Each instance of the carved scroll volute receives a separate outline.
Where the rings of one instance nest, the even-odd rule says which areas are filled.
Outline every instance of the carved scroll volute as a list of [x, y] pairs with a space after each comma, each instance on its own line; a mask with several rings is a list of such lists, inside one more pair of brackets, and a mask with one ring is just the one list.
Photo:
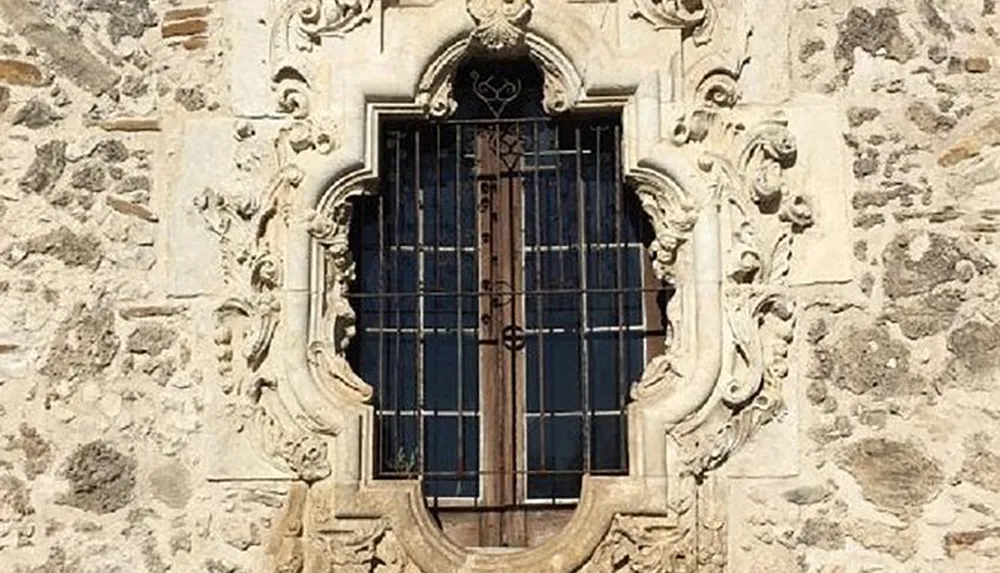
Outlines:
[[288, 114], [297, 119], [307, 118], [310, 112], [309, 99], [312, 81], [311, 61], [301, 55], [310, 51], [326, 37], [343, 37], [351, 31], [372, 20], [374, 0], [288, 0], [280, 11], [272, 31], [270, 43], [270, 59], [272, 74], [272, 89], [278, 94], [277, 105], [279, 112]]
[[524, 28], [531, 16], [532, 8], [532, 0], [467, 0], [467, 10], [477, 26], [472, 33], [472, 39], [480, 46], [488, 51], [497, 52], [510, 50], [522, 44], [525, 36]]
[[657, 29], [679, 29], [688, 32], [696, 45], [703, 45], [709, 42], [715, 22], [716, 15], [714, 7], [706, 0], [633, 0], [634, 9], [631, 17], [645, 20], [651, 24]]
[[[677, 279], [675, 266], [681, 245], [690, 238], [697, 216], [694, 205], [686, 195], [657, 178], [644, 174], [632, 176], [633, 187], [652, 227], [654, 235], [648, 249], [654, 275], [661, 283], [671, 283]], [[677, 357], [670, 351], [671, 337], [668, 332], [665, 351], [657, 356], [646, 366], [640, 379], [630, 391], [634, 400], [645, 400], [657, 395], [665, 388], [679, 381], [681, 375], [676, 363]]]
[[653, 241], [649, 248], [654, 274], [658, 280], [666, 282], [674, 280], [674, 267], [679, 247], [688, 237], [695, 223], [696, 215], [693, 204], [684, 196], [667, 188], [662, 184], [649, 180], [637, 179], [634, 187], [644, 211], [648, 216], [654, 232]]
[[309, 232], [323, 250], [324, 262], [325, 289], [320, 339], [311, 342], [308, 351], [309, 364], [315, 377], [325, 385], [354, 403], [368, 403], [373, 396], [373, 389], [354, 372], [345, 357], [346, 350], [355, 333], [355, 314], [345, 295], [355, 277], [353, 260], [348, 239], [352, 212], [352, 199], [365, 193], [365, 189], [361, 184], [350, 188], [332, 201], [325, 210], [309, 214]]

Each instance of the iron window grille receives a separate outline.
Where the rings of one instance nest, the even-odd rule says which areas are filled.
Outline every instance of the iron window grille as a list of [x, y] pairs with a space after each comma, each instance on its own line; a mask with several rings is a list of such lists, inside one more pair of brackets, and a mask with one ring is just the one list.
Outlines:
[[458, 69], [455, 85], [456, 113], [447, 120], [391, 120], [380, 127], [380, 186], [378, 195], [357, 200], [351, 243], [358, 275], [350, 298], [357, 315], [357, 335], [348, 351], [353, 368], [375, 388], [375, 477], [421, 480], [430, 507], [457, 505], [499, 511], [540, 504], [575, 504], [584, 474], [622, 475], [628, 472], [627, 400], [629, 388], [664, 335], [665, 288], [652, 278], [644, 248], [652, 234], [637, 198], [622, 180], [621, 123], [618, 113], [546, 117], [542, 107], [542, 76], [530, 61], [472, 61]]

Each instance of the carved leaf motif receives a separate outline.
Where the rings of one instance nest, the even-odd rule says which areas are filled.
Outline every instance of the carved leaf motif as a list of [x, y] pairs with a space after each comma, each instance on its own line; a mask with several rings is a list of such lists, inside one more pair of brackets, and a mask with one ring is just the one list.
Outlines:
[[525, 34], [523, 26], [530, 18], [533, 6], [530, 0], [467, 0], [467, 9], [477, 26], [472, 35], [473, 39], [480, 45], [488, 50], [496, 52], [512, 49], [522, 42]]

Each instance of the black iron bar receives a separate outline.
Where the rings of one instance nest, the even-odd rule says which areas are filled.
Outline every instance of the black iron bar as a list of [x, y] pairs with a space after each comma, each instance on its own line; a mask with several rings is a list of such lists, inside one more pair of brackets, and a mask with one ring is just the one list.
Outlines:
[[[457, 323], [456, 327], [457, 337], [457, 409], [459, 414], [458, 418], [457, 439], [457, 465], [459, 471], [465, 471], [464, 442], [464, 420], [463, 416], [464, 368], [463, 356], [464, 336], [464, 320], [463, 316], [464, 298], [459, 296], [457, 302]], [[462, 241], [462, 224], [463, 214], [461, 210], [462, 181], [461, 174], [461, 159], [462, 155], [461, 134], [461, 125], [455, 125], [455, 178], [453, 187], [455, 194], [455, 223], [456, 291], [461, 291], [463, 287]]]
[[[589, 401], [589, 352], [587, 336], [587, 329], [589, 325], [588, 313], [587, 282], [587, 252], [586, 243], [587, 231], [586, 208], [586, 193], [582, 173], [582, 156], [577, 152], [576, 161], [577, 208], [578, 238], [578, 253], [580, 296], [580, 314], [578, 338], [580, 357], [581, 385], [581, 397], [584, 416], [581, 427], [581, 435], [584, 471], [589, 471], [591, 466]], [[580, 127], [575, 127], [575, 146], [578, 152], [582, 148]]]
[[[544, 326], [544, 305], [543, 296], [535, 293], [536, 309], [536, 325], [540, 332], [536, 335], [537, 344], [538, 404], [539, 412], [541, 416], [538, 423], [540, 459], [543, 470], [547, 467], [545, 433], [545, 400], [544, 335], [541, 331]], [[534, 242], [536, 246], [541, 246], [545, 243], [542, 238], [540, 187], [540, 172], [536, 169], [534, 173]], [[536, 250], [536, 263], [534, 285], [536, 292], [542, 290], [543, 272], [543, 258], [541, 250]], [[534, 139], [535, 167], [539, 165], [541, 143], [539, 137], [538, 123], [533, 123]]]
[[[402, 183], [401, 174], [401, 153], [402, 141], [401, 132], [396, 131], [395, 174], [395, 209], [393, 214], [394, 228], [393, 239], [397, 246], [401, 244], [400, 225], [401, 201], [401, 187]], [[397, 331], [395, 338], [395, 352], [392, 367], [392, 374], [394, 399], [397, 412], [401, 407], [401, 394], [399, 372], [402, 336]], [[394, 438], [389, 442], [394, 446], [396, 458], [395, 462], [400, 462], [401, 458], [405, 459], [406, 453], [403, 446], [405, 442], [401, 430], [401, 418], [396, 416], [393, 431]], [[392, 274], [393, 280], [398, 286], [400, 282], [399, 261], [400, 255], [398, 250], [393, 258]], [[401, 325], [401, 300], [399, 296], [394, 300], [395, 308], [395, 326], [397, 330]]]
[[[618, 390], [616, 398], [616, 402], [621, 411], [619, 427], [620, 445], [619, 465], [621, 469], [627, 469], [628, 442], [628, 433], [625, 402], [628, 390], [627, 369], [627, 358], [625, 352], [625, 313], [624, 292], [616, 292], [618, 333], [617, 339], [618, 347]], [[615, 224], [615, 242], [623, 243], [622, 230], [624, 211], [623, 205], [624, 197], [620, 160], [620, 139], [619, 128], [616, 124], [614, 137], [615, 181], [616, 191], [614, 220]], [[615, 287], [619, 290], [623, 288], [624, 263], [623, 258], [623, 247], [616, 251]]]

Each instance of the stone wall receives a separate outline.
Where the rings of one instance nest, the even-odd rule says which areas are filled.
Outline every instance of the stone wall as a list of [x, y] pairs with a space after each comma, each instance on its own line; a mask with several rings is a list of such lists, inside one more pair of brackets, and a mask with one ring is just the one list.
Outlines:
[[[243, 288], [225, 262], [240, 260], [239, 222], [279, 165], [265, 40], [274, 9], [264, 0], [194, 3], [178, 0], [0, 0], [0, 374], [0, 569], [17, 573], [164, 572], [268, 572], [283, 535], [291, 482], [216, 480], [245, 459], [227, 460], [218, 416], [230, 391], [224, 369], [233, 348], [216, 328], [216, 310], [232, 289]], [[752, 26], [743, 96], [760, 103], [818, 102], [843, 125], [842, 138], [821, 144], [853, 156], [852, 179], [831, 190], [827, 181], [804, 181], [806, 191], [846, 194], [852, 227], [826, 239], [851, 242], [853, 281], [836, 285], [800, 277], [795, 288], [800, 309], [791, 356], [798, 449], [790, 464], [762, 456], [739, 460], [740, 467], [782, 465], [781, 472], [732, 472], [729, 486], [729, 572], [982, 572], [1000, 568], [1000, 374], [1000, 248], [994, 243], [1000, 224], [1000, 87], [996, 6], [993, 0], [866, 2], [799, 0], [795, 2], [747, 2]], [[228, 174], [228, 188], [209, 188], [209, 172]], [[809, 114], [799, 114], [797, 133], [808, 133]], [[202, 148], [184, 147], [194, 133]]]

